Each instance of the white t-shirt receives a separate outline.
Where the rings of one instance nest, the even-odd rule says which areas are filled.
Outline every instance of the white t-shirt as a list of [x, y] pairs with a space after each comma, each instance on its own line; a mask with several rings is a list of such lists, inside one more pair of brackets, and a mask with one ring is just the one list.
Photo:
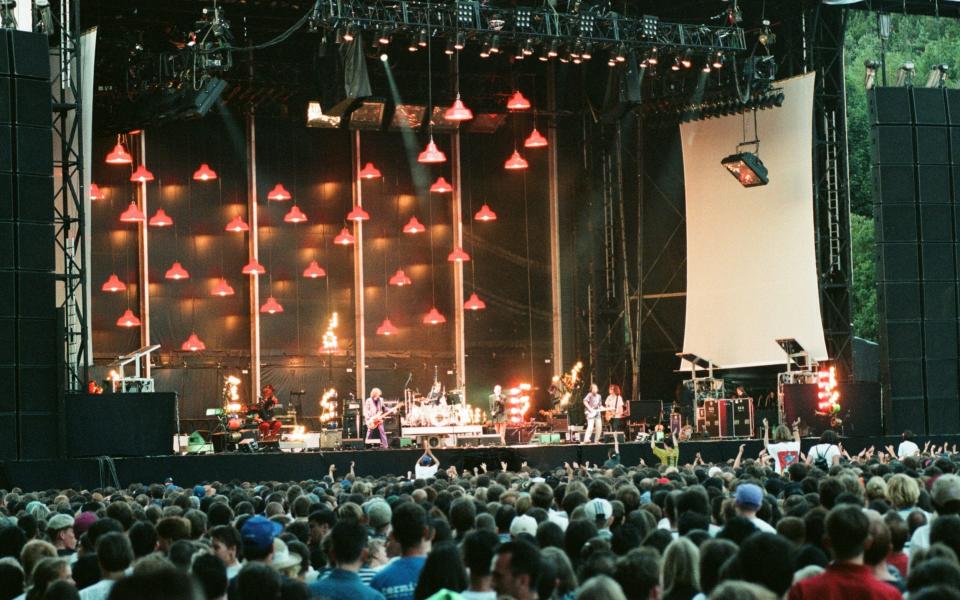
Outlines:
[[771, 533], [777, 533], [775, 528], [771, 525], [765, 521], [755, 516], [748, 518], [760, 532]]
[[901, 442], [898, 448], [897, 453], [898, 458], [903, 458], [908, 456], [912, 456], [918, 454], [920, 450], [917, 444], [911, 441], [908, 440]]
[[827, 461], [828, 468], [834, 466], [834, 457], [840, 457], [841, 453], [837, 445], [830, 444], [817, 444], [812, 447], [808, 453], [808, 456], [812, 457], [811, 462], [815, 463], [817, 459], [822, 456]]
[[423, 466], [418, 462], [415, 467], [415, 479], [427, 479], [435, 476], [439, 467], [439, 462], [434, 462], [428, 466]]
[[789, 442], [770, 443], [768, 446], [768, 451], [771, 457], [775, 458], [775, 469], [778, 474], [781, 474], [791, 465], [799, 462], [800, 449], [800, 443], [796, 441], [787, 441]]
[[79, 591], [80, 600], [106, 600], [110, 594], [110, 592], [115, 582], [114, 580], [102, 580], [92, 585]]
[[930, 531], [932, 520], [928, 524], [922, 525], [916, 529], [909, 542], [909, 553], [911, 557], [919, 550], [927, 550], [930, 546]]
[[460, 594], [464, 599], [469, 600], [496, 600], [497, 596], [495, 591], [481, 592], [467, 590], [463, 590]]

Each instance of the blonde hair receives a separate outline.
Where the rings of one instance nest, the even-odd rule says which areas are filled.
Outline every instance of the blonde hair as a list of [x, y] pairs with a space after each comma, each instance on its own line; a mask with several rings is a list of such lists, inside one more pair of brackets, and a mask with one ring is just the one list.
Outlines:
[[916, 480], [904, 474], [894, 474], [886, 484], [887, 492], [887, 496], [896, 509], [909, 508], [915, 506], [920, 494], [919, 486]]
[[779, 424], [775, 430], [774, 435], [774, 440], [778, 442], [783, 442], [792, 441], [793, 437], [790, 430], [788, 426], [784, 424]]
[[879, 499], [884, 500], [887, 498], [888, 488], [887, 483], [879, 476], [872, 476], [867, 482], [865, 489], [868, 500], [875, 500]]
[[669, 595], [675, 588], [686, 587], [691, 587], [699, 590], [699, 550], [688, 538], [679, 538], [672, 541], [666, 548], [662, 567], [663, 591], [664, 595]]
[[626, 597], [620, 585], [612, 578], [606, 575], [598, 575], [589, 579], [580, 587], [575, 596], [576, 600], [626, 600]]

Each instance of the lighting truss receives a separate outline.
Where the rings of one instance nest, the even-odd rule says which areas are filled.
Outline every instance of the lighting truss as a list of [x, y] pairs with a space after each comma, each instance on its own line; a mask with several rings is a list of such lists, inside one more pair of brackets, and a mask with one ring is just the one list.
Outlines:
[[380, 31], [387, 29], [394, 31], [419, 32], [427, 28], [435, 35], [452, 37], [461, 32], [470, 38], [481, 38], [498, 35], [503, 42], [530, 39], [541, 45], [558, 39], [562, 43], [590, 43], [600, 47], [625, 45], [629, 48], [669, 47], [675, 49], [742, 51], [746, 48], [743, 31], [740, 27], [662, 22], [656, 17], [648, 15], [635, 18], [613, 14], [603, 15], [557, 12], [548, 7], [494, 7], [472, 0], [459, 0], [455, 3], [443, 4], [415, 1], [319, 0], [312, 18], [315, 26], [324, 26], [332, 30], [350, 28]]

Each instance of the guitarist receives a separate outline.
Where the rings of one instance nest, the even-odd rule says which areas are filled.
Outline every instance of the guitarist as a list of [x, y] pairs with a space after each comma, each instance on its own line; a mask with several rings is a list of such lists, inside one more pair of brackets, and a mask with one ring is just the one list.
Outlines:
[[371, 390], [370, 397], [365, 400], [363, 409], [364, 417], [368, 427], [366, 439], [370, 439], [373, 432], [378, 431], [382, 449], [388, 447], [388, 441], [384, 426], [383, 417], [386, 412], [380, 389], [375, 387]]
[[595, 441], [599, 443], [602, 438], [603, 421], [602, 416], [605, 411], [603, 403], [603, 399], [599, 393], [597, 384], [591, 384], [589, 393], [583, 398], [584, 411], [587, 424], [585, 434], [583, 439], [583, 443], [590, 443], [592, 434], [595, 429], [596, 433]]

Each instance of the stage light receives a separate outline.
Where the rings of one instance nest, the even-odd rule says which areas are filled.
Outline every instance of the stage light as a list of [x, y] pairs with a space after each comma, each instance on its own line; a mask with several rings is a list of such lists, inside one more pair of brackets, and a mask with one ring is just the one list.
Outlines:
[[333, 239], [334, 243], [340, 245], [346, 246], [355, 243], [355, 238], [350, 233], [347, 228], [342, 228], [341, 232]]
[[[322, 337], [322, 342], [321, 351], [328, 354], [336, 352], [338, 345], [338, 340], [335, 331], [338, 325], [338, 313], [333, 312], [328, 322], [328, 326]], [[334, 398], [336, 395], [335, 390], [332, 390]]]
[[166, 271], [165, 276], [166, 279], [175, 280], [179, 281], [190, 277], [189, 273], [179, 262], [175, 261], [172, 265], [171, 268]]
[[543, 48], [538, 56], [538, 60], [542, 62], [548, 62], [550, 58], [548, 52], [547, 48]]
[[123, 314], [116, 322], [118, 326], [130, 328], [137, 327], [141, 326], [141, 322], [137, 316], [128, 308]]
[[484, 203], [478, 212], [474, 214], [474, 219], [483, 222], [495, 221], [497, 217], [496, 213], [487, 205], [489, 204]]
[[464, 251], [462, 247], [455, 246], [452, 252], [448, 254], [447, 260], [450, 262], [466, 262], [471, 260], [470, 255]]
[[136, 204], [135, 202], [131, 202], [126, 210], [121, 213], [120, 218], [120, 222], [142, 222], [145, 220], [145, 216]]
[[284, 217], [284, 221], [290, 223], [299, 223], [304, 222], [308, 220], [306, 215], [301, 211], [297, 205], [293, 205], [290, 210], [286, 213]]
[[515, 150], [511, 157], [505, 161], [504, 168], [508, 170], [523, 170], [528, 168], [528, 162], [521, 156], [517, 150]]
[[500, 54], [500, 41], [498, 35], [493, 35], [490, 41], [489, 48], [489, 54]]
[[215, 171], [211, 169], [207, 163], [202, 163], [200, 167], [193, 174], [193, 179], [197, 181], [202, 181], [204, 182], [218, 179]]
[[104, 194], [96, 183], [91, 182], [91, 183], [88, 189], [88, 193], [90, 200], [100, 200], [104, 198]]
[[388, 54], [384, 53], [379, 54], [379, 58], [382, 62], [387, 63], [389, 59], [389, 58]]
[[671, 65], [671, 70], [675, 72], [679, 71], [681, 68], [681, 62], [680, 57], [675, 57], [672, 64]]
[[593, 46], [592, 42], [587, 42], [584, 47], [581, 53], [581, 58], [586, 61], [591, 60], [592, 58], [592, 50]]
[[486, 308], [485, 302], [479, 298], [475, 291], [468, 299], [464, 304], [464, 309], [473, 311], [482, 310]]
[[397, 327], [393, 325], [389, 318], [385, 318], [379, 327], [377, 328], [376, 333], [377, 335], [386, 336], [395, 335], [400, 332]]
[[547, 139], [538, 132], [536, 128], [534, 128], [530, 135], [526, 138], [524, 142], [524, 146], [528, 148], [537, 148], [546, 147], [548, 143]]
[[490, 46], [488, 43], [484, 43], [479, 53], [480, 58], [484, 59], [489, 58], [490, 54]]
[[912, 62], [904, 62], [897, 71], [897, 79], [896, 84], [899, 88], [904, 86], [911, 87], [913, 84], [913, 78], [915, 71], [915, 64]]
[[454, 44], [454, 48], [459, 51], [465, 49], [465, 33], [461, 31], [457, 32]]
[[721, 51], [717, 51], [714, 55], [712, 61], [712, 67], [716, 69], [721, 69], [724, 65], [725, 59], [724, 55]]
[[314, 279], [327, 276], [324, 269], [318, 265], [317, 261], [313, 260], [309, 264], [307, 268], [303, 272], [303, 276], [309, 278]]
[[217, 284], [211, 289], [211, 295], [222, 297], [231, 296], [235, 293], [234, 289], [226, 282], [224, 278], [221, 278]]
[[646, 59], [647, 63], [651, 65], [657, 65], [659, 60], [658, 55], [658, 51], [657, 47], [650, 48], [650, 50], [648, 55]]
[[945, 64], [937, 64], [932, 67], [930, 74], [926, 83], [926, 88], [940, 88], [945, 87], [949, 68], [949, 65]]
[[205, 345], [194, 331], [181, 346], [181, 350], [184, 351], [196, 352], [207, 349]]
[[388, 29], [384, 29], [380, 34], [377, 41], [381, 46], [385, 46], [390, 44], [392, 40], [392, 34]]
[[680, 60], [681, 65], [685, 68], [690, 68], [692, 65], [692, 53], [690, 49], [687, 49], [683, 54]]
[[140, 164], [130, 176], [130, 182], [143, 183], [152, 181], [156, 178], [154, 176], [144, 165]]
[[391, 285], [402, 287], [408, 285], [412, 283], [411, 279], [407, 276], [402, 268], [399, 268], [396, 272], [387, 282]]
[[559, 54], [559, 43], [556, 39], [552, 39], [548, 47], [547, 54], [548, 58], [556, 58]]
[[703, 74], [704, 73], [710, 73], [712, 69], [711, 70], [711, 65], [709, 60], [708, 60], [704, 62], [702, 69]]
[[249, 231], [249, 227], [245, 221], [239, 216], [235, 216], [226, 226], [225, 229], [226, 231], [235, 232], [242, 232]]
[[867, 91], [873, 88], [875, 84], [877, 70], [878, 70], [881, 64], [877, 61], [872, 59], [864, 60], [865, 73], [864, 82], [864, 86]]
[[275, 314], [284, 312], [284, 308], [273, 296], [269, 296], [265, 302], [260, 308], [261, 313]]
[[473, 113], [462, 101], [459, 93], [457, 93], [456, 98], [452, 106], [445, 111], [444, 116], [447, 120], [454, 121], [464, 121], [473, 119]]
[[419, 50], [419, 46], [417, 44], [415, 39], [411, 38], [408, 44], [407, 48], [409, 52], [413, 53], [418, 51]]
[[358, 222], [366, 221], [370, 219], [370, 216], [368, 212], [364, 210], [361, 206], [355, 205], [352, 209], [347, 215], [347, 220]]
[[720, 162], [744, 187], [752, 187], [766, 185], [769, 181], [767, 169], [756, 154], [749, 152], [743, 152], [728, 156]]
[[446, 157], [444, 153], [438, 149], [431, 135], [428, 143], [424, 150], [418, 156], [418, 162], [426, 164], [434, 164], [446, 162]]
[[422, 320], [423, 324], [432, 325], [436, 325], [446, 323], [446, 318], [440, 313], [436, 307], [432, 307], [424, 316]]
[[407, 223], [403, 228], [403, 233], [411, 234], [415, 234], [422, 233], [426, 231], [425, 226], [414, 216], [412, 216]]
[[341, 39], [345, 42], [350, 42], [354, 41], [355, 37], [355, 32], [354, 27], [349, 23], [344, 29], [341, 35]]
[[451, 184], [441, 175], [430, 187], [430, 192], [435, 193], [449, 193], [453, 191]]
[[118, 138], [117, 143], [112, 151], [107, 155], [105, 160], [107, 164], [132, 164], [133, 160], [131, 155], [127, 151]]
[[524, 56], [530, 56], [534, 54], [533, 46], [533, 42], [532, 38], [527, 38], [523, 43], [521, 51]]
[[168, 216], [162, 208], [161, 208], [156, 211], [155, 215], [150, 218], [148, 222], [148, 226], [159, 227], [165, 227], [173, 225], [173, 221], [171, 217]]
[[254, 276], [265, 274], [266, 272], [265, 268], [253, 257], [242, 269], [242, 274]]
[[625, 44], [621, 43], [616, 50], [611, 53], [615, 62], [621, 63], [626, 61], [627, 53], [627, 49]]
[[451, 56], [455, 53], [456, 49], [454, 47], [454, 43], [452, 39], [448, 39], [445, 46], [444, 53], [449, 56]]
[[373, 179], [382, 177], [381, 172], [376, 168], [372, 162], [367, 162], [357, 175], [362, 179]]
[[126, 285], [120, 280], [116, 274], [111, 274], [105, 283], [101, 286], [101, 290], [105, 292], [112, 293], [120, 292], [126, 290]]
[[418, 38], [417, 43], [419, 47], [424, 48], [428, 47], [428, 43], [429, 35], [427, 29], [421, 29]]
[[281, 183], [277, 183], [267, 194], [267, 199], [273, 201], [287, 201], [292, 199], [291, 195]]
[[530, 101], [524, 97], [522, 93], [518, 90], [513, 93], [513, 95], [509, 98], [506, 106], [508, 110], [515, 111], [526, 110], [530, 109], [531, 105]]

